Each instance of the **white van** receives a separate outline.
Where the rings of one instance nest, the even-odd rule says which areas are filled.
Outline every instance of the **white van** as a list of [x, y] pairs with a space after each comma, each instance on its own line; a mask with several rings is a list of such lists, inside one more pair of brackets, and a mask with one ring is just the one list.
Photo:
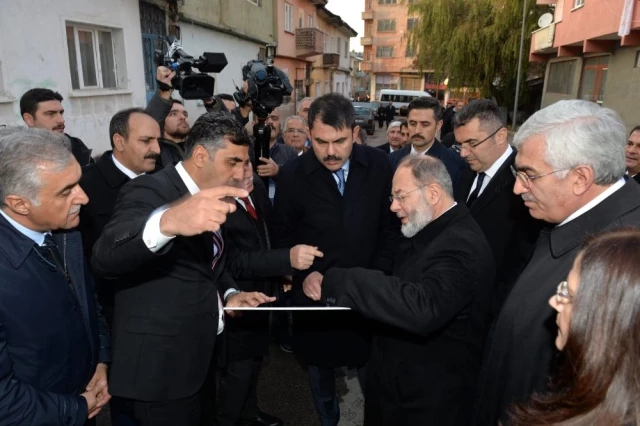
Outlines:
[[385, 106], [388, 105], [389, 100], [393, 102], [393, 106], [397, 109], [401, 108], [400, 107], [408, 105], [412, 100], [422, 97], [432, 97], [429, 93], [422, 91], [403, 90], [385, 89], [380, 90], [380, 101], [384, 107]]

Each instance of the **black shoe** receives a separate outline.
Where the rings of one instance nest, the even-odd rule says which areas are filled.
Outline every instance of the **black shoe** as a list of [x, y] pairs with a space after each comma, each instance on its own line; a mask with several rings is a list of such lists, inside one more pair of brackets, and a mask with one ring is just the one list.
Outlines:
[[274, 416], [261, 411], [260, 410], [254, 424], [257, 426], [283, 426], [284, 424], [282, 420]]

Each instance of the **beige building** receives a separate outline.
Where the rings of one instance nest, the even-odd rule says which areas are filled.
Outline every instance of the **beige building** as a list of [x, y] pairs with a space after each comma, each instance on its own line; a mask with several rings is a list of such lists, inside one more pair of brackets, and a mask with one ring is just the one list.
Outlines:
[[360, 100], [364, 100], [369, 92], [369, 75], [361, 70], [362, 58], [362, 53], [357, 53], [352, 51], [350, 54], [350, 64], [352, 84], [352, 97], [356, 98], [357, 96]]
[[370, 73], [370, 92], [371, 100], [378, 100], [381, 89], [420, 90], [424, 90], [425, 82], [422, 74], [415, 66], [415, 52], [408, 48], [408, 33], [417, 23], [417, 17], [408, 15], [407, 0], [363, 0], [365, 4], [365, 10], [362, 14], [362, 18], [365, 22], [365, 33], [361, 40], [361, 44], [365, 50], [361, 70]]

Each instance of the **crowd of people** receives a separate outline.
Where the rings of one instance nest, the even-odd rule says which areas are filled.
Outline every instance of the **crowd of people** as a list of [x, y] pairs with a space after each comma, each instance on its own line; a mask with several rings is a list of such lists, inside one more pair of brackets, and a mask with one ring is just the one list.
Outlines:
[[[255, 158], [249, 107], [240, 107], [226, 94], [205, 100], [207, 112], [190, 125], [188, 113], [170, 89], [159, 91], [145, 108], [129, 108], [115, 113], [109, 125], [110, 150], [95, 156], [80, 139], [66, 135], [61, 94], [37, 87], [25, 93], [19, 105], [27, 127], [0, 130], [0, 425], [90, 425], [108, 403], [114, 426], [284, 425], [283, 421], [259, 409], [257, 382], [272, 336], [306, 362], [310, 390], [321, 426], [336, 426], [341, 418], [334, 371], [340, 366], [355, 370], [365, 398], [364, 425], [640, 425], [640, 352], [636, 339], [640, 325], [640, 185], [640, 126], [628, 134], [619, 116], [613, 110], [582, 100], [560, 101], [533, 114], [511, 140], [498, 106], [491, 100], [479, 100], [446, 112], [434, 98], [419, 98], [408, 104], [406, 120], [387, 119], [387, 143], [377, 148], [364, 145], [351, 100], [335, 93], [301, 100], [295, 115], [283, 119], [276, 108], [263, 121], [270, 128], [269, 155]], [[157, 80], [170, 83], [174, 72], [160, 66]], [[290, 313], [269, 311], [271, 306], [307, 308]], [[438, 135], [453, 141], [451, 149], [438, 140]]]

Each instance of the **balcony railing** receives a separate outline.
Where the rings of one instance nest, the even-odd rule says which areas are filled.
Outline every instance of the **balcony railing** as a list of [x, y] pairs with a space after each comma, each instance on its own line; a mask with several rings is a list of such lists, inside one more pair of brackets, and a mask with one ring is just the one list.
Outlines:
[[362, 37], [361, 40], [361, 45], [364, 46], [369, 46], [373, 44], [373, 37], [369, 36], [370, 37]]
[[548, 26], [537, 30], [532, 33], [532, 43], [534, 52], [542, 51], [549, 48], [553, 47], [554, 38], [555, 32], [555, 23], [553, 23]]
[[318, 55], [324, 53], [324, 34], [321, 30], [314, 28], [299, 28], [295, 30], [296, 52], [296, 56], [303, 58]]
[[327, 53], [323, 54], [323, 66], [331, 66], [338, 67], [339, 65], [340, 55], [336, 53]]
[[374, 18], [374, 12], [372, 11], [363, 11], [362, 14], [362, 20], [373, 20]]

